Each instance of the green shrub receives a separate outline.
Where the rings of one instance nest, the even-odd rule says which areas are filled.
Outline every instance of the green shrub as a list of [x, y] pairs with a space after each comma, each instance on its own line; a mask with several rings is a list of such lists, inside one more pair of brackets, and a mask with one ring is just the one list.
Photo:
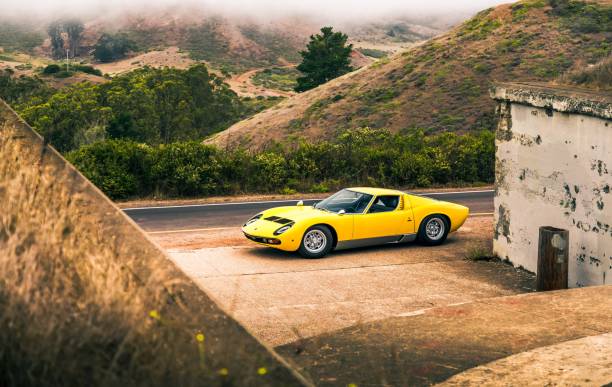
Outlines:
[[217, 150], [212, 147], [203, 145], [198, 142], [188, 142], [184, 143], [174, 143], [160, 146], [155, 152], [151, 176], [155, 184], [155, 191], [172, 196], [182, 196], [211, 195], [220, 191], [222, 187], [221, 165], [217, 156]]
[[395, 98], [399, 95], [399, 91], [391, 88], [380, 88], [376, 89], [372, 89], [364, 93], [361, 98], [365, 99], [368, 103], [377, 103], [389, 101]]
[[59, 78], [61, 79], [68, 78], [74, 75], [75, 74], [71, 71], [63, 70], [53, 74], [55, 78]]
[[316, 183], [318, 184], [313, 184], [310, 188], [309, 192], [314, 193], [326, 193], [330, 191], [329, 187], [324, 183]]
[[274, 68], [266, 69], [259, 72], [253, 76], [252, 80], [253, 84], [267, 88], [288, 91], [292, 91], [297, 84], [297, 79], [300, 73], [294, 68], [282, 68], [276, 67]]
[[113, 140], [95, 143], [70, 153], [68, 157], [81, 171], [110, 196], [116, 199], [137, 196], [157, 195], [170, 197], [187, 196], [200, 196], [249, 192], [279, 192], [287, 194], [297, 192], [327, 192], [344, 186], [377, 185], [407, 187], [484, 182], [492, 182], [494, 167], [494, 133], [486, 131], [473, 135], [459, 135], [451, 133], [426, 136], [422, 130], [407, 134], [393, 134], [383, 129], [360, 128], [340, 133], [336, 140], [316, 143], [303, 143], [291, 148], [276, 146], [256, 154], [250, 154], [242, 150], [222, 150], [196, 142], [181, 142], [151, 147], [127, 141]]
[[109, 34], [105, 33], [99, 38], [94, 47], [93, 55], [95, 59], [101, 62], [110, 62], [121, 59], [126, 57], [127, 53], [136, 49], [136, 44], [124, 34]]
[[38, 77], [16, 76], [11, 69], [0, 70], [0, 97], [20, 111], [23, 104], [27, 104], [31, 101], [36, 101], [36, 103], [46, 103], [48, 98], [54, 93], [54, 90]]
[[488, 74], [492, 71], [493, 67], [493, 65], [489, 63], [485, 62], [480, 62], [482, 63], [477, 63], [473, 66], [473, 70], [477, 73], [482, 74]]
[[377, 49], [369, 48], [358, 48], [356, 49], [364, 55], [377, 59], [380, 59], [389, 55], [389, 52], [387, 51]]
[[85, 73], [94, 75], [101, 76], [103, 75], [101, 71], [100, 70], [88, 65], [77, 65], [75, 66], [74, 67], [74, 71], [77, 71]]
[[288, 187], [284, 187], [284, 188], [280, 190], [280, 194], [287, 195], [292, 195], [297, 193], [297, 190]]
[[605, 90], [612, 90], [612, 56], [606, 59], [595, 65], [567, 75], [566, 77], [569, 82], [574, 84], [593, 87]]
[[284, 156], [275, 152], [265, 152], [255, 155], [247, 183], [250, 188], [264, 192], [272, 192], [277, 190], [285, 185], [288, 175], [287, 164]]
[[533, 61], [530, 70], [533, 74], [541, 78], [554, 78], [558, 77], [566, 71], [572, 64], [571, 60], [562, 55], [557, 56], [552, 58], [545, 59], [540, 61]]
[[49, 64], [44, 68], [42, 72], [45, 74], [55, 74], [59, 72], [60, 72], [61, 68], [58, 64]]
[[[277, 103], [280, 99], [253, 99], [244, 103], [220, 78], [208, 72], [206, 66], [199, 64], [185, 70], [170, 68], [159, 69], [146, 67], [112, 78], [109, 82], [98, 84], [82, 82], [56, 90], [45, 89], [45, 95], [40, 97], [36, 91], [42, 88], [36, 78], [24, 76], [18, 77], [8, 72], [0, 72], [0, 95], [11, 102], [19, 95], [16, 108], [32, 126], [45, 136], [55, 148], [64, 153], [76, 149], [80, 143], [74, 140], [95, 126], [103, 127], [105, 138], [133, 140], [151, 145], [199, 139], [226, 128], [233, 123]], [[80, 65], [71, 68], [98, 75], [99, 71], [90, 66]], [[52, 75], [59, 78], [71, 76], [73, 73], [60, 70]]]
[[408, 75], [414, 71], [415, 67], [416, 67], [414, 63], [407, 63], [404, 67], [404, 71], [405, 75]]
[[530, 0], [528, 1], [522, 1], [512, 5], [511, 8], [513, 19], [513, 21], [517, 22], [522, 20], [526, 18], [531, 9], [542, 8], [547, 5], [547, 0]]
[[501, 22], [499, 20], [490, 18], [490, 14], [494, 8], [490, 8], [478, 13], [475, 17], [464, 23], [458, 34], [459, 36], [463, 36], [467, 39], [474, 40], [482, 40], [486, 38], [495, 30], [501, 26]]
[[587, 33], [612, 32], [612, 7], [605, 5], [600, 5], [596, 3], [587, 3], [583, 1], [571, 0], [549, 0], [552, 9], [552, 13], [562, 18], [561, 22], [563, 26], [569, 29], [573, 32], [579, 34]]
[[148, 146], [127, 141], [108, 140], [88, 145], [67, 154], [67, 159], [79, 168], [81, 172], [110, 197], [114, 199], [122, 199], [137, 196], [144, 196], [150, 192], [151, 157], [152, 151]]

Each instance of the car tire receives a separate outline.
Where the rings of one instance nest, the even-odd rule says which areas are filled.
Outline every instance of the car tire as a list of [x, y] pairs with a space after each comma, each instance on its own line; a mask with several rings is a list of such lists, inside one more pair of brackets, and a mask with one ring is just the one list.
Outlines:
[[445, 241], [448, 235], [450, 226], [446, 217], [439, 214], [427, 216], [421, 223], [418, 234], [418, 241], [423, 244], [431, 246], [440, 245]]
[[321, 258], [328, 254], [333, 249], [333, 236], [328, 227], [321, 225], [310, 227], [304, 234], [298, 252], [303, 258]]

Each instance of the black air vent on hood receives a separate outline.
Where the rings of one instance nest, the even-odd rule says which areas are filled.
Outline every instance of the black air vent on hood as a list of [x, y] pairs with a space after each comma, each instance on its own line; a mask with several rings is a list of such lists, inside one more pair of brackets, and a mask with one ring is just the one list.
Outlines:
[[264, 218], [264, 220], [272, 221], [273, 222], [284, 225], [292, 222], [292, 220], [276, 216], [271, 216], [267, 218]]

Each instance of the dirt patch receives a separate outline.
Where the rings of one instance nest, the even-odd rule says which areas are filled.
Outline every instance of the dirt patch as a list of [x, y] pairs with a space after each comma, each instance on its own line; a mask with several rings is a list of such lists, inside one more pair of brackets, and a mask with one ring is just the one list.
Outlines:
[[[259, 68], [235, 75], [230, 78], [225, 80], [230, 86], [239, 96], [250, 97], [262, 96], [267, 97], [290, 97], [296, 94], [295, 92], [272, 89], [268, 89], [264, 87], [253, 84], [252, 79], [258, 72], [265, 70], [265, 68]], [[294, 67], [294, 65], [293, 64], [286, 66], [281, 67]]]
[[187, 53], [181, 52], [178, 47], [171, 47], [160, 51], [152, 51], [114, 62], [96, 64], [95, 67], [101, 70], [104, 74], [117, 75], [142, 67], [146, 66], [158, 68], [163, 67], [169, 67], [181, 69], [185, 69], [198, 62], [191, 59]]
[[165, 249], [182, 249], [195, 250], [205, 248], [213, 248], [229, 246], [249, 246], [250, 242], [244, 236], [239, 228], [222, 228], [205, 231], [195, 232], [166, 233], [162, 232], [156, 233], [149, 233], [153, 240], [161, 247]]

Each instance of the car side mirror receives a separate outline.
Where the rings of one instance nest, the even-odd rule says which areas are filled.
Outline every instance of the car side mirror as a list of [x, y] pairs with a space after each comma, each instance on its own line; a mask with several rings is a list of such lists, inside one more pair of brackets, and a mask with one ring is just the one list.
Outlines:
[[304, 204], [305, 203], [301, 200], [299, 201], [298, 201], [296, 205], [299, 206], [303, 206]]
[[347, 212], [343, 209], [341, 209], [338, 213], [338, 215], [342, 216], [343, 215]]

